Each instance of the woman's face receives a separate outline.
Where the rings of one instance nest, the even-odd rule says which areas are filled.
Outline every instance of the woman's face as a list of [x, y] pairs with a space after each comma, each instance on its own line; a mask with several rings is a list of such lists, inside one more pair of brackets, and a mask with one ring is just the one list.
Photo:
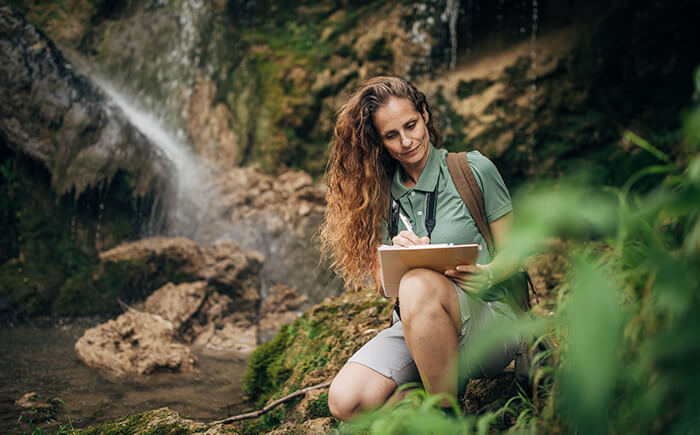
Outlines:
[[411, 101], [404, 98], [390, 97], [387, 101], [376, 110], [374, 117], [374, 125], [387, 151], [395, 159], [407, 170], [416, 168], [422, 170], [429, 156], [429, 134], [426, 124], [428, 120], [427, 112], [424, 107], [423, 113], [417, 111]]

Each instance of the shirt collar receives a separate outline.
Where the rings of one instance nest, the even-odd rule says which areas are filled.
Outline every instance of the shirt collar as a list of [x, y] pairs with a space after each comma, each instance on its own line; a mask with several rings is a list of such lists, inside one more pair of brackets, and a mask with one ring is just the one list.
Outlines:
[[392, 181], [391, 188], [391, 193], [394, 198], [398, 199], [412, 190], [417, 190], [425, 192], [432, 192], [435, 188], [437, 182], [440, 169], [439, 154], [431, 143], [428, 159], [423, 169], [415, 186], [411, 189], [404, 187], [402, 180], [402, 168], [400, 163], [396, 162], [396, 167]]

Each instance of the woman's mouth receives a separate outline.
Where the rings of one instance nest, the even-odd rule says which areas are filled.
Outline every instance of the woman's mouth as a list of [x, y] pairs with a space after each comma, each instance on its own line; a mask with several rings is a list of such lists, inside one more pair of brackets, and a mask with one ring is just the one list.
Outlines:
[[408, 151], [402, 153], [403, 156], [407, 157], [413, 154], [418, 150], [419, 146], [415, 146]]

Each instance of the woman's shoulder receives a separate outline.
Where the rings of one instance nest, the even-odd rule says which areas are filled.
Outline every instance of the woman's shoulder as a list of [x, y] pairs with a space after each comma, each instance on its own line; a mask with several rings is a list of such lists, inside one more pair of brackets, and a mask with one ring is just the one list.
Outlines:
[[467, 152], [467, 159], [471, 166], [475, 166], [480, 167], [489, 165], [493, 165], [492, 161], [481, 153], [480, 151], [476, 150], [471, 151]]

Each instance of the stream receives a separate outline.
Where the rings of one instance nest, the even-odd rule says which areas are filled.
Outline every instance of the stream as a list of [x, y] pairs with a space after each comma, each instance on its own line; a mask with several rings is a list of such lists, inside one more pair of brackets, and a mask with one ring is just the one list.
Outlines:
[[[187, 417], [201, 421], [220, 419], [243, 410], [241, 380], [248, 360], [244, 356], [220, 353], [192, 348], [198, 359], [199, 372], [188, 374], [162, 372], [135, 378], [117, 378], [88, 367], [79, 360], [72, 347], [85, 330], [100, 323], [104, 319], [84, 318], [65, 321], [41, 320], [10, 326], [0, 325], [0, 433], [12, 433], [16, 431], [32, 432], [33, 425], [28, 422], [29, 418], [14, 402], [28, 392], [37, 392], [44, 402], [56, 397], [62, 399], [68, 408], [74, 427], [83, 428], [118, 418], [162, 407], [168, 407]], [[41, 422], [41, 428], [57, 428], [68, 423], [66, 412], [61, 409], [56, 413], [54, 422]]]

